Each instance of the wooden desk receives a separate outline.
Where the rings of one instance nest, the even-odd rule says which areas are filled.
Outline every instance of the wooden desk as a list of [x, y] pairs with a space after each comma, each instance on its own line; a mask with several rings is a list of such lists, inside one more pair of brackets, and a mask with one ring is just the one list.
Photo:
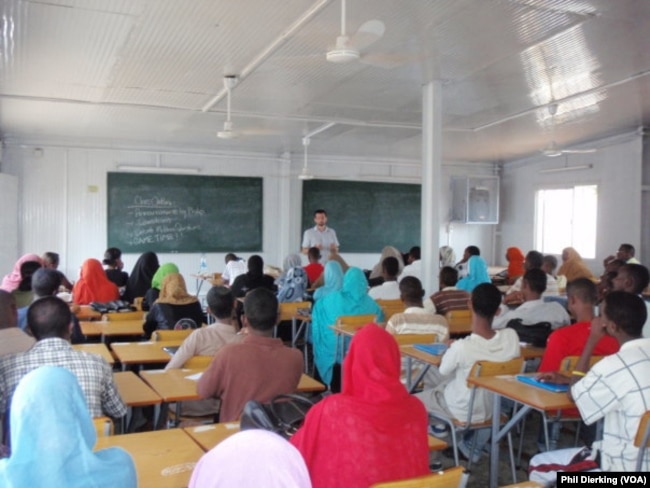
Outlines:
[[71, 347], [76, 350], [82, 351], [101, 356], [104, 359], [111, 365], [113, 365], [115, 361], [111, 353], [105, 344], [101, 343], [92, 343], [88, 344], [75, 344]]
[[110, 447], [123, 447], [132, 457], [136, 467], [138, 482], [138, 486], [144, 487], [169, 488], [183, 488], [188, 486], [193, 469], [204, 452], [181, 428], [156, 431], [101, 437], [96, 442], [95, 450]]
[[[412, 345], [404, 345], [399, 347], [401, 355], [405, 356], [407, 360], [406, 371], [406, 387], [409, 393], [413, 393], [418, 384], [422, 381], [426, 373], [431, 366], [439, 366], [442, 359], [442, 355], [434, 355], [417, 349]], [[412, 378], [412, 363], [414, 359], [419, 362], [423, 363], [423, 367], [419, 372], [415, 379]]]
[[[498, 481], [499, 442], [531, 409], [537, 410], [545, 417], [546, 412], [574, 408], [575, 404], [566, 393], [555, 393], [519, 381], [513, 376], [480, 377], [469, 377], [467, 382], [495, 393], [493, 411], [490, 462], [490, 488], [496, 488]], [[500, 430], [501, 402], [501, 397], [508, 398], [521, 404], [521, 407]], [[546, 422], [544, 422], [545, 434], [548, 450], [548, 434]]]
[[183, 340], [172, 340], [168, 341], [115, 343], [110, 344], [115, 356], [122, 364], [124, 370], [128, 364], [133, 364], [168, 363], [172, 356], [167, 352], [163, 350], [164, 347], [173, 346], [180, 346]]
[[99, 322], [93, 321], [80, 321], [80, 327], [83, 335], [87, 337], [100, 336], [102, 335], [102, 328]]
[[162, 398], [137, 375], [129, 370], [125, 372], [117, 372], [113, 374], [113, 377], [120, 395], [126, 404], [131, 407], [155, 405], [163, 402]]
[[541, 358], [544, 354], [545, 348], [531, 346], [530, 344], [525, 346], [521, 346], [520, 351], [521, 356], [526, 360]]
[[88, 305], [82, 305], [77, 307], [79, 308], [74, 313], [77, 318], [81, 321], [85, 321], [100, 320], [101, 318], [101, 313], [94, 310]]
[[143, 336], [143, 320], [125, 320], [123, 321], [95, 321], [91, 322], [87, 321], [81, 321], [80, 324], [81, 330], [83, 335], [88, 337], [95, 336], [102, 336], [103, 341], [108, 337], [125, 335], [132, 336]]

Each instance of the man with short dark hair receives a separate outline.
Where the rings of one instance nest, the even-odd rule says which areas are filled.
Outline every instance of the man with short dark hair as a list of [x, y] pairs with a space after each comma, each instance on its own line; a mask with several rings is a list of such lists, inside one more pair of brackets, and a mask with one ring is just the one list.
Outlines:
[[77, 378], [84, 393], [91, 416], [96, 417], [106, 415], [116, 419], [126, 415], [126, 406], [121, 398], [113, 380], [112, 369], [101, 356], [73, 349], [69, 343], [72, 315], [67, 305], [55, 296], [48, 296], [37, 300], [29, 306], [27, 317], [28, 325], [37, 342], [29, 351], [0, 358], [0, 411], [5, 413], [18, 382], [29, 372], [43, 365], [60, 366], [71, 371]]
[[304, 269], [307, 274], [309, 281], [309, 285], [313, 286], [316, 281], [320, 278], [324, 270], [324, 266], [319, 262], [321, 258], [320, 250], [316, 247], [310, 247], [307, 254], [309, 264], [304, 267]]
[[541, 268], [546, 274], [551, 276], [555, 278], [555, 271], [558, 265], [558, 261], [556, 257], [552, 255], [544, 255], [542, 264]]
[[[471, 299], [468, 304], [472, 313], [472, 334], [462, 339], [454, 341], [442, 357], [439, 372], [445, 380], [433, 388], [414, 395], [424, 403], [428, 411], [437, 412], [465, 421], [469, 414], [469, 401], [471, 392], [467, 385], [467, 377], [474, 363], [481, 360], [504, 362], [519, 356], [520, 352], [519, 339], [515, 331], [511, 329], [497, 330], [492, 329], [492, 322], [499, 309], [501, 294], [493, 284], [484, 283], [475, 287], [471, 294]], [[475, 391], [472, 415], [472, 421], [478, 422], [491, 418], [492, 400], [492, 393], [480, 388]], [[473, 460], [477, 462], [482, 449], [491, 434], [489, 429], [478, 430]], [[469, 458], [473, 432], [471, 430], [458, 444], [459, 451], [464, 457]]]
[[404, 267], [401, 274], [399, 276], [398, 281], [400, 281], [404, 278], [408, 276], [413, 276], [422, 281], [422, 269], [421, 254], [421, 250], [419, 246], [413, 246], [409, 251], [408, 256], [407, 263]]
[[[647, 311], [642, 299], [633, 294], [622, 291], [611, 291], [601, 305], [600, 317], [594, 320], [584, 349], [570, 377], [556, 372], [543, 373], [539, 376], [542, 380], [572, 384], [570, 394], [574, 400], [585, 423], [590, 425], [604, 418], [602, 440], [593, 443], [590, 459], [596, 459], [596, 450], [600, 455], [600, 468], [605, 471], [634, 472], [639, 449], [633, 445], [641, 418], [650, 406], [650, 338], [642, 338], [641, 334]], [[531, 479], [544, 482], [555, 481], [555, 472], [546, 468], [561, 465], [569, 465], [582, 448], [570, 448], [536, 455], [531, 461], [529, 470]], [[589, 368], [589, 363], [597, 345], [605, 334], [614, 337], [620, 345], [620, 350], [616, 353], [605, 357]], [[650, 471], [650, 455], [647, 451], [642, 463], [641, 471]]]
[[387, 322], [386, 329], [390, 334], [436, 334], [436, 342], [442, 342], [448, 339], [449, 335], [448, 327], [446, 319], [442, 315], [438, 315], [425, 309], [423, 303], [424, 290], [420, 281], [416, 277], [408, 276], [403, 279], [399, 284], [400, 297], [406, 308], [403, 313], [394, 314]]
[[468, 267], [468, 263], [469, 259], [473, 256], [480, 256], [480, 250], [476, 245], [471, 245], [465, 248], [461, 261], [455, 264], [455, 269], [457, 270], [459, 279], [467, 276], [469, 270]]
[[439, 286], [440, 290], [433, 294], [429, 299], [424, 301], [424, 307], [432, 312], [444, 315], [448, 312], [454, 310], [464, 310], [468, 309], [468, 302], [470, 295], [467, 291], [458, 289], [456, 286], [458, 279], [458, 270], [449, 266], [445, 266], [440, 270], [439, 277]]
[[321, 252], [328, 253], [337, 253], [339, 248], [339, 242], [337, 238], [335, 230], [327, 226], [327, 212], [323, 209], [317, 209], [314, 213], [314, 218], [315, 226], [304, 231], [302, 245], [302, 253], [307, 255], [309, 248], [314, 247], [318, 248]]
[[393, 300], [400, 298], [400, 288], [396, 278], [399, 271], [399, 265], [398, 261], [395, 257], [389, 256], [382, 261], [382, 271], [383, 283], [370, 289], [368, 293], [370, 297], [374, 299]]
[[[523, 282], [523, 276], [516, 280], [512, 287], [509, 288], [504, 298], [504, 303], [521, 303], [523, 300], [522, 292]], [[539, 252], [534, 250], [530, 250], [525, 257], [524, 266], [525, 270], [538, 269], [542, 269], [544, 262], [544, 256]], [[557, 280], [545, 271], [546, 277], [546, 285], [542, 297], [551, 296], [559, 296], [559, 290]]]
[[522, 297], [524, 301], [521, 305], [514, 309], [510, 309], [504, 303], [501, 307], [501, 314], [492, 322], [495, 329], [505, 328], [509, 321], [519, 319], [523, 325], [531, 325], [543, 322], [549, 322], [554, 330], [570, 323], [570, 318], [565, 308], [558, 303], [554, 302], [545, 302], [542, 298], [547, 282], [547, 275], [543, 270], [536, 268], [527, 270], [523, 277]]
[[278, 302], [274, 293], [264, 288], [258, 288], [249, 292], [244, 299], [244, 308], [243, 323], [248, 335], [241, 342], [227, 344], [218, 351], [208, 369], [204, 372], [197, 385], [198, 394], [202, 398], [221, 398], [220, 422], [234, 421], [238, 419], [246, 402], [252, 400], [267, 402], [277, 395], [291, 393], [296, 390], [303, 370], [303, 358], [299, 350], [286, 347], [281, 340], [272, 337], [274, 325], [278, 322]]
[[635, 257], [635, 249], [633, 245], [628, 243], [624, 243], [620, 245], [618, 250], [615, 255], [611, 255], [605, 258], [603, 262], [604, 267], [607, 268], [607, 266], [612, 260], [617, 259], [623, 260], [625, 263], [632, 264], [641, 264]]
[[[643, 299], [642, 295], [643, 291], [647, 288], [650, 281], [650, 274], [647, 268], [640, 264], [628, 263], [619, 268], [616, 275], [612, 279], [612, 289], [615, 291], [625, 291], [639, 296]], [[642, 336], [650, 339], [650, 303], [644, 299], [647, 310], [647, 317], [643, 329]]]
[[10, 293], [0, 289], [0, 356], [14, 353], [23, 352], [31, 348], [35, 342], [34, 339], [17, 327], [17, 311], [14, 296]]

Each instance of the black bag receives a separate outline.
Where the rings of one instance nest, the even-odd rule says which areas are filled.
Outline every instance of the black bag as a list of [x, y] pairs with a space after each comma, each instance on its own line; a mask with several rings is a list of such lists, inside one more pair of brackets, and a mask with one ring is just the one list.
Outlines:
[[513, 319], [508, 322], [506, 326], [515, 330], [517, 333], [521, 342], [528, 343], [535, 347], [546, 347], [548, 337], [552, 331], [551, 323], [547, 322], [540, 322], [535, 324], [527, 325], [522, 323], [521, 319]]
[[301, 396], [292, 394], [283, 394], [275, 397], [268, 403], [264, 404], [254, 400], [250, 400], [245, 405], [240, 420], [240, 426], [241, 430], [253, 429], [261, 429], [271, 431], [276, 433], [287, 439], [291, 437], [298, 429], [302, 424], [307, 413], [314, 404], [313, 402]]
[[116, 301], [102, 302], [91, 302], [90, 307], [94, 310], [103, 314], [113, 312], [123, 312], [135, 310], [128, 302], [120, 300], [114, 300]]

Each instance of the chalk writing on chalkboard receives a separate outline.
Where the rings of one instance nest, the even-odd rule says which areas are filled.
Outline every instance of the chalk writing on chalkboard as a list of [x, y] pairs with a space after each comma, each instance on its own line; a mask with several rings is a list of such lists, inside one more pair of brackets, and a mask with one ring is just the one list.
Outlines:
[[217, 177], [108, 173], [108, 246], [120, 247], [124, 252], [143, 252], [149, 250], [164, 252], [259, 251], [262, 247], [262, 178]]

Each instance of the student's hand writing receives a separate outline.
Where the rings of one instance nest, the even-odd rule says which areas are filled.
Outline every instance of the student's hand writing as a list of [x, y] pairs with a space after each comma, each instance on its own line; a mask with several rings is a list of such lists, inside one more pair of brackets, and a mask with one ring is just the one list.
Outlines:
[[565, 376], [558, 372], [542, 372], [544, 373], [539, 373], [536, 377], [537, 380], [544, 382], [564, 384], [570, 384], [570, 377]]

